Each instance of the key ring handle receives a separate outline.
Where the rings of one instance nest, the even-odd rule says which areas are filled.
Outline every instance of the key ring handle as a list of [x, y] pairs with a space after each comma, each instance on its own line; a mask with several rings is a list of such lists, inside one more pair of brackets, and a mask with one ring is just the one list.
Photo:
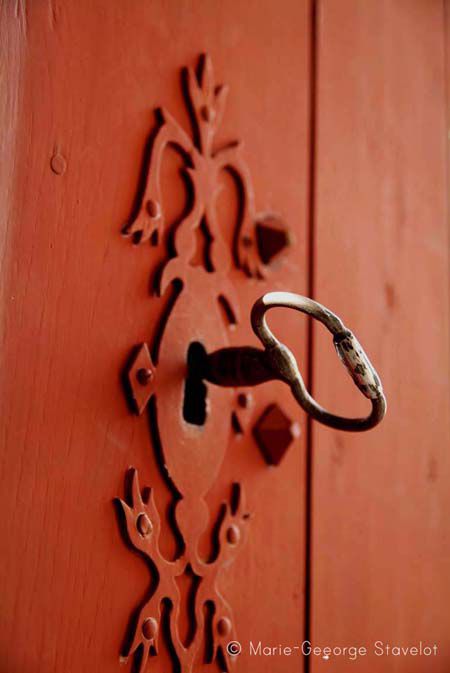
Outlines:
[[[271, 292], [264, 295], [254, 303], [251, 314], [251, 322], [253, 330], [265, 348], [266, 354], [271, 366], [290, 387], [296, 400], [302, 408], [316, 420], [323, 424], [337, 429], [351, 431], [365, 431], [377, 425], [384, 417], [387, 405], [379, 376], [353, 333], [347, 329], [341, 319], [326, 307], [309, 298], [289, 292]], [[371, 413], [366, 418], [347, 418], [330, 413], [314, 400], [308, 391], [301, 375], [295, 358], [291, 351], [277, 339], [267, 324], [266, 313], [276, 307], [293, 309], [309, 315], [323, 324], [331, 332], [337, 353], [359, 390], [371, 401], [372, 407]]]

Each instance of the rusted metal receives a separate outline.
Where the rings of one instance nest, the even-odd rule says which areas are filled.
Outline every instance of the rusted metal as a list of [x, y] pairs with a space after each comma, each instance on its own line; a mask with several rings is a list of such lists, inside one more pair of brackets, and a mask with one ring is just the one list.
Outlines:
[[280, 259], [287, 250], [292, 245], [292, 235], [290, 230], [280, 217], [274, 214], [268, 214], [259, 217], [256, 223], [256, 235], [259, 254], [263, 263], [269, 265], [275, 260]]
[[253, 432], [256, 440], [267, 463], [271, 465], [279, 465], [287, 451], [293, 440], [300, 435], [300, 427], [298, 423], [292, 421], [277, 404], [272, 404], [267, 407], [253, 428]]
[[[386, 411], [386, 401], [379, 376], [354, 335], [345, 326], [341, 319], [324, 306], [309, 298], [286, 292], [273, 292], [264, 295], [254, 303], [251, 315], [251, 321], [254, 332], [264, 345], [265, 350], [249, 347], [222, 349], [209, 355], [204, 363], [204, 375], [207, 380], [222, 386], [252, 386], [272, 380], [282, 380], [290, 386], [294, 396], [301, 407], [316, 420], [323, 424], [342, 430], [353, 431], [363, 431], [372, 428], [382, 420]], [[371, 412], [366, 418], [346, 418], [330, 413], [318, 404], [307, 390], [293, 353], [277, 339], [267, 324], [266, 313], [274, 307], [285, 307], [303, 312], [322, 322], [333, 335], [333, 340], [337, 353], [357, 387], [373, 403]]]
[[158, 630], [158, 625], [156, 620], [152, 618], [148, 618], [143, 622], [142, 627], [142, 633], [145, 639], [150, 641], [154, 640]]
[[[161, 312], [161, 323], [151, 350], [147, 344], [141, 344], [125, 373], [136, 413], [150, 412], [152, 437], [163, 473], [173, 492], [176, 530], [183, 544], [175, 560], [167, 560], [159, 543], [162, 522], [151, 491], [149, 498], [142, 498], [136, 469], [132, 471], [131, 495], [120, 501], [127, 535], [133, 547], [155, 568], [158, 579], [150, 598], [141, 606], [124, 660], [135, 654], [139, 673], [143, 673], [150, 655], [158, 653], [162, 605], [171, 605], [168, 628], [174, 665], [182, 673], [190, 673], [205, 639], [205, 606], [213, 606], [210, 658], [228, 672], [234, 658], [225, 645], [236, 637], [232, 610], [218, 590], [222, 570], [232, 562], [247, 537], [249, 515], [244, 504], [242, 484], [235, 484], [235, 497], [224, 503], [215, 527], [216, 554], [206, 561], [199, 553], [200, 541], [207, 528], [209, 513], [205, 497], [217, 479], [230, 438], [230, 427], [224, 420], [223, 411], [228, 408], [236, 434], [244, 434], [252, 410], [249, 393], [236, 394], [230, 387], [251, 386], [278, 378], [288, 383], [300, 404], [322, 422], [348, 429], [364, 429], [374, 423], [374, 412], [369, 419], [343, 420], [322, 410], [307, 393], [292, 353], [271, 334], [263, 315], [273, 306], [286, 306], [311, 313], [333, 330], [341, 356], [361, 389], [372, 399], [378, 422], [384, 398], [373, 370], [340, 320], [311, 300], [286, 293], [269, 293], [256, 303], [252, 312], [252, 326], [265, 348], [230, 348], [230, 331], [237, 324], [239, 303], [228, 273], [233, 262], [250, 277], [262, 278], [272, 260], [286, 248], [289, 236], [283, 224], [256, 215], [250, 175], [236, 141], [216, 150], [214, 141], [224, 110], [227, 87], [215, 86], [210, 58], [203, 57], [198, 77], [190, 67], [185, 74], [194, 126], [192, 139], [165, 109], [159, 110], [160, 125], [154, 137], [137, 214], [124, 230], [136, 244], [151, 241], [159, 245], [167, 223], [162, 201], [160, 178], [163, 156], [167, 147], [176, 147], [185, 161], [185, 172], [191, 188], [190, 211], [176, 224], [167, 258], [155, 283], [154, 294], [173, 293]], [[278, 465], [297, 432], [295, 425], [276, 404], [261, 418], [254, 431], [267, 462]], [[216, 221], [215, 201], [219, 190], [219, 173], [226, 169], [239, 178], [241, 203], [232, 249], [226, 244]], [[181, 597], [177, 579], [183, 576], [195, 577], [198, 584], [193, 605], [189, 642], [184, 641], [179, 630]], [[199, 261], [198, 237], [203, 235], [205, 252]]]
[[[175, 511], [176, 532], [182, 541], [182, 550], [173, 562], [163, 555], [159, 541], [162, 524], [152, 493], [147, 500], [142, 497], [136, 469], [132, 471], [131, 495], [120, 501], [126, 533], [132, 545], [155, 568], [158, 579], [152, 595], [141, 608], [123, 659], [133, 657], [140, 673], [144, 672], [149, 656], [158, 653], [162, 605], [169, 603], [171, 608], [168, 628], [174, 667], [182, 673], [190, 673], [205, 639], [205, 606], [213, 606], [209, 661], [218, 663], [222, 670], [229, 670], [234, 658], [225, 645], [236, 636], [232, 610], [220, 593], [218, 585], [223, 568], [232, 562], [246, 541], [249, 517], [244, 503], [242, 485], [235, 484], [233, 498], [224, 503], [212, 533], [217, 551], [212, 559], [206, 560], [199, 553], [199, 543], [207, 528], [209, 512], [204, 498], [218, 476], [230, 438], [230, 427], [224, 420], [223, 411], [228, 409], [236, 433], [243, 435], [251, 413], [252, 399], [249, 393], [242, 392], [239, 397], [231, 390], [207, 384], [204, 376], [207, 354], [229, 346], [229, 331], [234, 328], [239, 316], [239, 303], [228, 273], [233, 263], [248, 276], [261, 278], [267, 271], [257, 240], [257, 228], [261, 223], [255, 210], [253, 190], [249, 171], [242, 157], [240, 143], [234, 141], [218, 148], [214, 147], [215, 136], [224, 112], [227, 87], [215, 85], [210, 58], [202, 57], [198, 76], [191, 67], [184, 72], [193, 124], [192, 138], [165, 109], [159, 110], [159, 126], [155, 133], [136, 213], [123, 231], [137, 245], [149, 241], [160, 246], [167, 224], [161, 190], [161, 168], [165, 150], [170, 146], [178, 151], [185, 163], [184, 171], [190, 186], [190, 211], [179, 221], [171, 235], [171, 249], [155, 282], [154, 295], [174, 293], [161, 312], [161, 326], [152, 345], [153, 362], [148, 344], [141, 344], [125, 372], [136, 414], [150, 413], [152, 438], [161, 457], [161, 469], [176, 496]], [[231, 246], [225, 242], [217, 222], [215, 204], [220, 187], [219, 177], [224, 170], [236, 177], [238, 184], [239, 216]], [[177, 579], [188, 574], [195, 576], [199, 582], [194, 601], [190, 641], [185, 643], [179, 632], [181, 597]], [[205, 254], [198, 260], [198, 236], [204, 239]], [[266, 261], [272, 258], [266, 249]], [[147, 406], [154, 396], [154, 404]]]
[[[199, 77], [191, 67], [184, 70], [189, 98], [189, 108], [193, 114], [193, 138], [186, 132], [165, 108], [158, 109], [160, 125], [153, 141], [145, 186], [136, 215], [123, 229], [124, 235], [131, 236], [136, 243], [143, 243], [162, 233], [166, 223], [161, 205], [162, 201], [160, 178], [163, 154], [166, 148], [172, 146], [188, 158], [185, 173], [193, 192], [193, 207], [177, 227], [174, 238], [175, 258], [170, 260], [159, 279], [159, 290], [161, 294], [193, 258], [196, 250], [196, 241], [192, 234], [203, 222], [211, 242], [207, 260], [211, 270], [228, 270], [233, 256], [238, 267], [254, 278], [266, 276], [266, 263], [285, 245], [275, 241], [266, 242], [268, 232], [264, 232], [266, 217], [257, 215], [250, 171], [242, 155], [241, 142], [234, 140], [218, 148], [214, 147], [214, 141], [224, 113], [228, 87], [215, 85], [211, 59], [206, 55], [201, 58]], [[217, 222], [215, 203], [220, 188], [219, 175], [223, 170], [227, 170], [237, 177], [242, 193], [242, 207], [235, 234], [232, 255], [225, 244]]]
[[[133, 637], [126, 653], [122, 658], [123, 662], [139, 651], [139, 673], [144, 673], [150, 653], [157, 654], [160, 644], [160, 627], [163, 601], [168, 601], [173, 608], [174, 616], [169, 625], [171, 642], [179, 662], [181, 671], [190, 672], [204, 642], [205, 622], [204, 605], [213, 604], [215, 608], [212, 627], [213, 642], [207, 663], [214, 662], [219, 655], [227, 672], [234, 659], [226, 647], [229, 640], [235, 640], [236, 636], [231, 609], [219, 591], [219, 583], [221, 572], [233, 562], [247, 537], [249, 514], [246, 508], [242, 487], [236, 485], [232, 504], [223, 502], [223, 511], [217, 535], [217, 551], [213, 559], [207, 562], [199, 556], [197, 545], [208, 516], [206, 504], [202, 499], [182, 499], [178, 502], [175, 514], [186, 543], [185, 552], [174, 561], [168, 561], [161, 552], [159, 545], [161, 526], [160, 516], [154, 501], [152, 490], [146, 500], [142, 497], [137, 471], [133, 468], [129, 501], [118, 500], [125, 519], [125, 526], [130, 543], [149, 562], [156, 567], [159, 579], [156, 589], [140, 610], [133, 633]], [[177, 618], [180, 607], [180, 595], [176, 580], [189, 568], [201, 579], [196, 595], [194, 608], [196, 624], [195, 635], [187, 647], [179, 634]], [[138, 525], [144, 516], [152, 523], [151, 534], [142, 535]]]
[[151, 522], [147, 514], [143, 513], [138, 518], [136, 522], [137, 529], [144, 538], [152, 533], [153, 527]]
[[276, 380], [281, 378], [277, 369], [273, 367], [269, 356], [266, 351], [249, 346], [233, 347], [220, 349], [209, 354], [206, 358], [201, 373], [206, 380], [220, 386], [229, 387], [237, 387], [254, 386], [269, 381]]
[[130, 390], [134, 406], [138, 414], [142, 414], [146, 407], [155, 390], [154, 383], [155, 368], [150, 353], [148, 346], [145, 344], [141, 344], [135, 353], [127, 369], [127, 378], [129, 390]]
[[253, 409], [255, 403], [253, 394], [249, 391], [240, 392], [236, 395], [233, 407], [231, 421], [232, 427], [236, 435], [244, 436], [245, 434], [251, 418]]
[[246, 409], [250, 407], [253, 401], [253, 398], [250, 392], [247, 393], [240, 393], [237, 398], [237, 402], [240, 408]]

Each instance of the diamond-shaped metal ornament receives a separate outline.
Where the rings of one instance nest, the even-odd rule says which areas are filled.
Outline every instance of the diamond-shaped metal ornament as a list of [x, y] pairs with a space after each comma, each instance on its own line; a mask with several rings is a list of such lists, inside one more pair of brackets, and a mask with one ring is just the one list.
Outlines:
[[293, 440], [300, 435], [300, 427], [298, 423], [291, 421], [277, 404], [272, 404], [267, 407], [254, 426], [253, 431], [256, 440], [267, 463], [271, 465], [278, 465], [283, 458]]

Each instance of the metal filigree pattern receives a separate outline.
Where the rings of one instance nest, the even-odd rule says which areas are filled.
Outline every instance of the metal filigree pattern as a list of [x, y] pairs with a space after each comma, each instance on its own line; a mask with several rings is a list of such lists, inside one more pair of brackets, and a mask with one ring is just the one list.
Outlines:
[[160, 288], [161, 293], [181, 268], [191, 260], [195, 252], [195, 238], [192, 234], [204, 220], [211, 241], [209, 262], [212, 269], [226, 271], [231, 261], [230, 254], [221, 237], [215, 213], [215, 203], [219, 190], [218, 175], [226, 168], [236, 177], [242, 188], [243, 197], [242, 212], [236, 233], [234, 254], [237, 264], [251, 276], [262, 277], [266, 271], [260, 256], [257, 243], [257, 220], [252, 183], [249, 170], [242, 156], [242, 144], [238, 141], [233, 141], [220, 148], [214, 148], [214, 138], [223, 117], [228, 87], [223, 85], [215, 86], [211, 59], [207, 55], [201, 58], [199, 78], [191, 67], [186, 70], [187, 87], [193, 123], [193, 137], [192, 139], [164, 107], [159, 110], [160, 126], [153, 141], [145, 186], [137, 216], [124, 228], [124, 233], [133, 237], [141, 244], [161, 234], [165, 224], [161, 193], [160, 174], [164, 150], [170, 145], [179, 150], [186, 159], [185, 173], [191, 184], [194, 193], [191, 211], [186, 215], [177, 228], [174, 240], [176, 265], [169, 261], [170, 270], [166, 269]]
[[[183, 532], [187, 545], [184, 553], [173, 562], [165, 559], [158, 545], [161, 525], [159, 514], [151, 492], [145, 501], [141, 495], [137, 471], [132, 469], [131, 504], [119, 501], [126, 520], [126, 528], [130, 542], [156, 568], [159, 579], [158, 585], [150, 598], [141, 609], [135, 627], [134, 636], [124, 661], [141, 649], [139, 673], [145, 670], [149, 655], [158, 655], [162, 601], [168, 601], [172, 607], [170, 619], [170, 638], [182, 671], [191, 671], [204, 641], [205, 633], [204, 607], [208, 602], [214, 606], [212, 629], [213, 641], [207, 664], [219, 659], [227, 672], [233, 659], [225, 645], [236, 638], [231, 608], [219, 591], [217, 581], [223, 568], [233, 562], [246, 539], [249, 515], [246, 509], [241, 487], [236, 485], [232, 503], [223, 503], [216, 543], [217, 553], [209, 563], [200, 558], [197, 548], [199, 538], [207, 521], [206, 504], [200, 500], [193, 504], [183, 499], [178, 502], [176, 510], [177, 523]], [[180, 602], [180, 594], [176, 581], [189, 567], [200, 580], [195, 597], [194, 613], [195, 617], [195, 631], [188, 647], [183, 643], [178, 630], [178, 617]]]
[[[204, 654], [206, 634], [205, 606], [212, 609], [208, 661], [217, 662], [221, 670], [229, 671], [234, 659], [225, 646], [236, 637], [232, 610], [218, 589], [218, 582], [222, 569], [233, 561], [246, 540], [249, 516], [244, 505], [242, 487], [234, 484], [234, 497], [222, 507], [221, 517], [216, 526], [215, 558], [204, 560], [198, 550], [200, 537], [208, 526], [209, 514], [204, 498], [217, 478], [231, 434], [223, 417], [223, 410], [235, 406], [235, 392], [216, 386], [199, 385], [204, 401], [199, 417], [183, 414], [188, 380], [187, 361], [203, 348], [209, 352], [229, 345], [229, 330], [239, 318], [237, 297], [227, 274], [233, 262], [249, 276], [263, 277], [270, 254], [261, 257], [258, 241], [261, 237], [261, 217], [256, 216], [250, 173], [242, 157], [240, 143], [235, 141], [220, 148], [214, 146], [215, 135], [223, 116], [228, 87], [215, 86], [210, 58], [201, 57], [198, 77], [191, 67], [186, 70], [185, 79], [193, 125], [192, 139], [164, 107], [158, 112], [159, 125], [154, 135], [138, 209], [123, 231], [137, 244], [162, 242], [164, 230], [168, 228], [162, 203], [161, 168], [164, 152], [169, 146], [175, 148], [185, 161], [184, 171], [192, 190], [191, 209], [174, 229], [171, 251], [156, 284], [155, 293], [160, 296], [176, 279], [182, 283], [168, 314], [161, 316], [163, 328], [155, 345], [140, 344], [134, 352], [125, 376], [136, 414], [144, 414], [153, 397], [155, 410], [151, 423], [156, 424], [165, 470], [178, 496], [175, 511], [176, 524], [184, 545], [183, 553], [173, 562], [165, 558], [158, 543], [162, 523], [152, 495], [144, 500], [139, 487], [137, 471], [133, 470], [130, 499], [119, 501], [128, 538], [133, 546], [155, 570], [157, 581], [150, 599], [141, 607], [124, 660], [135, 655], [139, 671], [143, 673], [150, 657], [157, 655], [160, 644], [162, 606], [170, 604], [169, 630], [170, 648], [178, 670], [189, 673]], [[231, 172], [239, 186], [240, 209], [232, 249], [227, 248], [218, 226], [215, 210], [220, 174], [223, 170]], [[192, 635], [186, 643], [179, 634], [180, 593], [177, 581], [184, 573], [190, 573], [196, 582]], [[196, 231], [199, 227], [208, 242], [208, 255], [201, 265], [191, 263], [196, 252]], [[235, 415], [242, 433], [245, 411], [241, 404]]]

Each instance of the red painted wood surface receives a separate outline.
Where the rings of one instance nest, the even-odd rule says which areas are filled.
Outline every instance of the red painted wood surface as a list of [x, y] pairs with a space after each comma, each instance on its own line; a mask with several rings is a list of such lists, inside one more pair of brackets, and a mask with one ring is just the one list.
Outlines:
[[[383, 378], [389, 407], [387, 417], [380, 427], [362, 436], [346, 435], [315, 426], [313, 436], [312, 581], [312, 638], [317, 645], [367, 645], [370, 654], [352, 663], [342, 657], [327, 661], [316, 656], [311, 663], [311, 671], [448, 671], [450, 664], [449, 628], [450, 585], [447, 574], [450, 554], [449, 513], [448, 353], [448, 255], [446, 149], [446, 89], [443, 2], [339, 2], [330, 0], [319, 4], [318, 43], [315, 270], [315, 298], [334, 308], [356, 332]], [[314, 346], [314, 391], [321, 402], [343, 413], [364, 405], [335, 361], [329, 342], [317, 329]], [[438, 657], [373, 656], [374, 641], [398, 645], [438, 644]]]
[[[233, 345], [255, 344], [247, 319], [253, 299], [269, 288], [309, 292], [308, 250], [312, 244], [314, 297], [339, 313], [358, 336], [382, 376], [389, 402], [388, 417], [379, 429], [357, 437], [314, 426], [310, 440], [312, 508], [307, 512], [305, 419], [282, 384], [262, 385], [248, 414], [248, 430], [268, 403], [279, 402], [290, 417], [301, 419], [303, 431], [278, 468], [267, 468], [250, 434], [231, 442], [219, 479], [207, 497], [213, 514], [235, 480], [243, 481], [254, 516], [247, 545], [229, 571], [222, 588], [233, 609], [244, 650], [235, 670], [269, 673], [305, 670], [444, 671], [449, 669], [448, 490], [448, 265], [446, 139], [446, 63], [443, 3], [435, 2], [317, 1], [316, 34], [308, 2], [182, 0], [178, 2], [4, 2], [0, 11], [2, 75], [0, 152], [1, 352], [0, 406], [1, 426], [0, 668], [8, 673], [59, 673], [132, 670], [119, 664], [119, 652], [128, 618], [148, 589], [149, 575], [142, 560], [128, 550], [119, 533], [111, 500], [122, 493], [124, 472], [130, 463], [139, 468], [142, 483], [154, 486], [158, 505], [164, 510], [171, 500], [153, 452], [146, 421], [130, 415], [119, 376], [133, 345], [155, 336], [158, 301], [149, 295], [149, 272], [164, 252], [145, 246], [134, 248], [119, 235], [134, 201], [153, 109], [164, 103], [186, 127], [188, 120], [179, 85], [179, 69], [207, 50], [212, 56], [218, 80], [231, 85], [222, 139], [241, 137], [253, 178], [258, 209], [280, 211], [295, 233], [295, 249], [271, 281], [250, 283], [236, 270], [231, 274], [240, 298], [242, 319], [231, 339]], [[290, 646], [302, 640], [306, 629], [315, 645], [372, 646], [378, 640], [394, 645], [439, 644], [438, 657], [362, 657], [351, 663], [345, 658], [248, 657], [248, 641]], [[328, 335], [313, 329], [313, 390], [320, 401], [343, 415], [367, 409], [337, 361]], [[309, 354], [304, 320], [281, 312], [273, 322], [280, 337], [294, 347], [305, 370]], [[164, 165], [163, 196], [174, 220], [185, 204], [179, 157], [170, 155]], [[228, 240], [238, 204], [230, 180], [224, 180], [219, 217]], [[311, 522], [311, 593], [304, 601], [305, 517]], [[314, 167], [313, 240], [309, 241], [309, 167]], [[311, 157], [309, 101], [315, 90], [316, 143]], [[148, 670], [169, 671], [170, 658], [165, 649]], [[168, 530], [163, 539], [164, 552], [173, 556], [176, 542]], [[311, 41], [316, 55], [316, 82], [308, 70]]]
[[[211, 53], [218, 78], [231, 86], [222, 132], [224, 141], [237, 136], [244, 140], [259, 209], [280, 211], [295, 233], [296, 246], [274, 282], [248, 282], [240, 271], [233, 272], [243, 320], [234, 333], [234, 344], [256, 343], [247, 321], [252, 302], [267, 289], [286, 288], [306, 294], [308, 240], [307, 233], [309, 54], [308, 2], [287, 2], [282, 12], [274, 2], [100, 2], [3, 3], [2, 12], [4, 87], [2, 117], [2, 353], [1, 405], [2, 435], [1, 508], [2, 512], [0, 641], [1, 669], [10, 673], [33, 673], [128, 670], [119, 666], [119, 652], [129, 616], [149, 588], [149, 574], [141, 559], [126, 547], [118, 530], [112, 499], [123, 494], [123, 477], [130, 463], [138, 467], [142, 484], [153, 485], [158, 505], [164, 510], [170, 498], [153, 453], [146, 421], [130, 415], [119, 376], [132, 346], [155, 335], [158, 301], [149, 296], [149, 269], [164, 256], [160, 249], [133, 246], [119, 234], [135, 198], [145, 143], [153, 123], [152, 109], [164, 103], [185, 126], [189, 122], [178, 83], [180, 67], [193, 64], [202, 51]], [[214, 513], [235, 479], [244, 483], [253, 517], [248, 545], [228, 572], [223, 588], [236, 616], [236, 627], [243, 643], [255, 638], [272, 644], [299, 641], [303, 635], [305, 439], [296, 440], [279, 468], [268, 468], [251, 436], [250, 428], [266, 405], [276, 400], [291, 417], [300, 416], [287, 388], [276, 384], [256, 392], [245, 438], [231, 442], [219, 480], [207, 499]], [[174, 217], [183, 203], [182, 183], [176, 172], [180, 160], [171, 156], [165, 164], [164, 197]], [[305, 329], [293, 315], [276, 320], [281, 339], [298, 333], [302, 362], [307, 362]], [[284, 659], [250, 661], [244, 654], [236, 667], [241, 670], [286, 671]], [[230, 219], [235, 217], [236, 197], [226, 183], [220, 215], [226, 235], [231, 237]], [[152, 671], [169, 670], [169, 656], [163, 649], [159, 662], [152, 662]], [[168, 531], [162, 541], [167, 554], [174, 552], [174, 539]], [[224, 408], [224, 423], [229, 423], [229, 410]]]

